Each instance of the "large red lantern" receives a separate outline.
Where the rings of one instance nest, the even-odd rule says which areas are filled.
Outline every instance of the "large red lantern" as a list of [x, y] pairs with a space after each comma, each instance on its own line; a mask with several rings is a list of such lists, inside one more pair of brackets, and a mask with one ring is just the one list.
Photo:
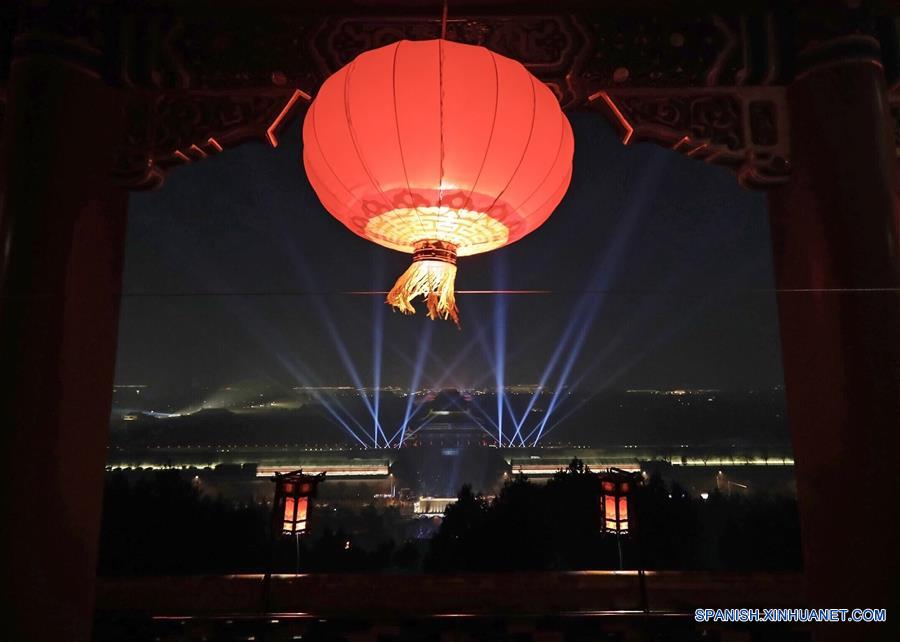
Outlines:
[[454, 291], [457, 258], [493, 250], [518, 240], [541, 225], [560, 202], [570, 182], [574, 144], [571, 128], [553, 93], [519, 63], [480, 47], [440, 40], [402, 41], [364, 53], [328, 78], [308, 110], [303, 127], [304, 164], [310, 182], [326, 209], [355, 233], [378, 244], [413, 255], [413, 263], [388, 294], [387, 302], [404, 313], [413, 313], [412, 298], [424, 297], [430, 317], [458, 320]]

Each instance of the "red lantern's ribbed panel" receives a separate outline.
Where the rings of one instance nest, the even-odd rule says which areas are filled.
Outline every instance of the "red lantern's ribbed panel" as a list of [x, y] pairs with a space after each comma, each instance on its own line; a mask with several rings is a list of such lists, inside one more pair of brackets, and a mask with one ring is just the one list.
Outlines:
[[[459, 114], [458, 118], [445, 118], [443, 143], [445, 152], [444, 173], [444, 184], [449, 189], [443, 203], [451, 207], [455, 205], [474, 210], [469, 194], [484, 174], [485, 162], [494, 137], [499, 94], [497, 85], [498, 71], [495, 57], [486, 49], [474, 47], [465, 47], [452, 49], [458, 64], [444, 65], [443, 79], [444, 85], [444, 114]], [[445, 58], [452, 52], [445, 48]]]
[[406, 314], [415, 311], [410, 301], [423, 295], [431, 317], [458, 320], [454, 292], [456, 258], [496, 249], [519, 239], [542, 224], [561, 200], [570, 182], [574, 146], [571, 128], [552, 93], [519, 63], [475, 46], [437, 40], [429, 41], [402, 41], [364, 53], [327, 79], [309, 110], [303, 126], [304, 164], [311, 184], [328, 211], [358, 235], [393, 249], [413, 253], [413, 265], [397, 280], [386, 301]]
[[479, 47], [439, 40], [427, 41], [402, 41], [363, 54], [326, 80], [308, 113], [303, 127], [304, 163], [310, 182], [327, 210], [358, 235], [390, 248], [412, 253], [417, 243], [439, 241], [452, 245], [460, 257], [490, 250], [515, 241], [540, 226], [562, 199], [570, 180], [574, 145], [571, 129], [552, 92], [519, 63]]

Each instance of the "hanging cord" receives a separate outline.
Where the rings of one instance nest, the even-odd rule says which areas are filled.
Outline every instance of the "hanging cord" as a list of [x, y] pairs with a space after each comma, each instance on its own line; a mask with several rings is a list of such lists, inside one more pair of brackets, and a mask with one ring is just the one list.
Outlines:
[[[440, 145], [439, 153], [440, 155], [438, 207], [443, 207], [445, 163], [444, 119], [444, 42], [443, 37], [438, 43], [438, 64], [439, 104], [439, 123]], [[444, 26], [446, 25], [446, 1], [445, 3]]]
[[446, 39], [447, 31], [448, 5], [448, 0], [444, 0], [443, 5], [442, 15], [441, 22], [441, 36], [440, 36], [442, 40]]

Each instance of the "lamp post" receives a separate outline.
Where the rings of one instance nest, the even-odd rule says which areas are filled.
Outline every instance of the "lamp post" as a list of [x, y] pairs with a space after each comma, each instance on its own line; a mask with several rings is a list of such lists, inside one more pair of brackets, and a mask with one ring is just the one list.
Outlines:
[[[634, 489], [642, 480], [642, 473], [632, 473], [616, 468], [609, 468], [606, 472], [600, 474], [600, 505], [602, 513], [602, 532], [616, 537], [619, 560], [619, 570], [623, 569], [621, 537], [639, 534], [634, 517]], [[637, 541], [638, 549], [638, 572], [641, 607], [645, 612], [649, 612], [649, 607], [645, 580], [643, 555], [639, 535]]]
[[317, 475], [308, 475], [299, 470], [289, 473], [282, 474], [276, 473], [274, 478], [275, 488], [273, 503], [272, 526], [272, 540], [278, 535], [294, 536], [295, 542], [296, 573], [299, 574], [299, 542], [300, 536], [307, 532], [308, 521], [313, 499], [316, 495], [318, 483], [326, 477], [324, 472]]
[[602, 532], [619, 536], [628, 534], [630, 529], [629, 510], [630, 494], [633, 487], [636, 482], [634, 474], [611, 467], [607, 472], [600, 475], [600, 482], [601, 488], [600, 503], [603, 517], [602, 522]]

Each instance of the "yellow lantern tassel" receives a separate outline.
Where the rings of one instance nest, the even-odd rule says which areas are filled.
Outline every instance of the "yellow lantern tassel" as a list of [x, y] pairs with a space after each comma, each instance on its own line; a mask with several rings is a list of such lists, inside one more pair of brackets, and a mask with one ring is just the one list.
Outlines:
[[420, 295], [425, 299], [429, 317], [433, 320], [440, 318], [446, 320], [451, 319], [459, 327], [458, 310], [455, 301], [454, 285], [457, 270], [455, 264], [440, 260], [414, 260], [410, 267], [400, 276], [387, 296], [387, 303], [404, 314], [414, 314], [415, 310], [411, 300]]
[[456, 246], [448, 242], [437, 240], [423, 240], [415, 243], [412, 264], [397, 281], [387, 296], [387, 303], [405, 314], [415, 314], [415, 309], [411, 303], [414, 298], [421, 295], [425, 299], [429, 317], [433, 320], [440, 318], [445, 320], [450, 319], [459, 327], [459, 318], [455, 300], [454, 286], [456, 273]]

